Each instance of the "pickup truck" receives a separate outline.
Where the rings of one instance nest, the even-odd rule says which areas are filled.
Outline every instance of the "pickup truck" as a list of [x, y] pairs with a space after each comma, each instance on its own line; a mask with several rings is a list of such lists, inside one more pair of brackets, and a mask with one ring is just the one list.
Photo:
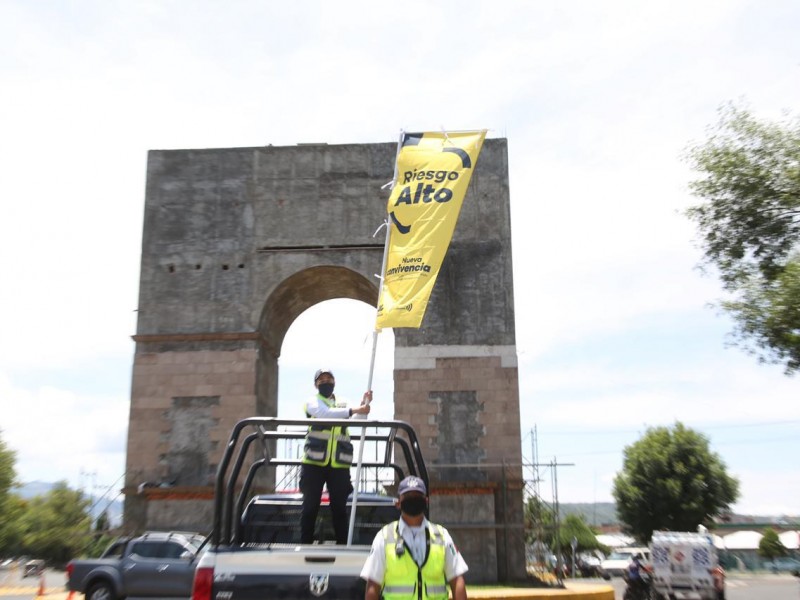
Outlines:
[[[405, 475], [417, 475], [428, 485], [428, 477], [415, 432], [406, 422], [394, 421], [315, 419], [313, 425], [348, 427], [358, 455], [358, 441], [363, 438], [361, 469], [355, 468], [359, 485], [348, 501], [350, 515], [354, 506], [356, 517], [350, 523], [350, 544], [335, 545], [327, 502], [323, 497], [314, 544], [300, 544], [299, 526], [302, 496], [292, 492], [291, 483], [298, 475], [301, 459], [291, 456], [291, 444], [302, 443], [309, 420], [292, 420], [269, 418], [248, 418], [235, 425], [218, 469], [215, 484], [213, 527], [208, 547], [198, 562], [191, 600], [244, 600], [268, 598], [295, 599], [329, 598], [364, 598], [365, 586], [360, 574], [375, 535], [384, 525], [400, 517], [394, 503], [396, 486]], [[254, 482], [265, 469], [274, 469], [272, 476], [260, 480], [276, 483], [270, 493], [253, 493]], [[246, 474], [242, 468], [248, 462]]]
[[111, 544], [99, 559], [73, 560], [67, 564], [67, 590], [85, 594], [86, 600], [114, 600], [126, 597], [171, 597], [188, 599], [191, 595], [192, 584], [198, 556], [202, 551], [205, 537], [197, 533], [177, 532], [149, 532], [137, 537], [120, 538]]

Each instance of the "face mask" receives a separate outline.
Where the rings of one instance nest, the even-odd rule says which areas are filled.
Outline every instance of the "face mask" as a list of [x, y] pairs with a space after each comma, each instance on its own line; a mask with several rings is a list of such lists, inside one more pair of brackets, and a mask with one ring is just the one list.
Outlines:
[[321, 395], [326, 398], [330, 398], [333, 393], [334, 387], [334, 383], [322, 383], [318, 385], [318, 390]]
[[407, 514], [410, 516], [419, 516], [424, 512], [426, 505], [426, 497], [418, 496], [402, 499], [400, 505], [402, 512]]

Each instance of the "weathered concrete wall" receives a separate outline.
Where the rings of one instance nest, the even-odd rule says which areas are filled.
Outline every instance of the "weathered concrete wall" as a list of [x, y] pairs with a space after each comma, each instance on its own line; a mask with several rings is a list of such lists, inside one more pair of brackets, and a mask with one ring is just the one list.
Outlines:
[[[202, 150], [150, 151], [141, 268], [138, 334], [158, 334], [256, 331], [266, 300], [285, 280], [310, 267], [336, 265], [363, 275], [375, 294], [373, 274], [379, 269], [383, 244], [371, 237], [377, 225], [384, 220], [387, 192], [379, 189], [392, 175], [396, 144], [332, 145]], [[476, 167], [458, 225], [421, 330], [397, 329], [398, 347], [433, 344], [506, 345], [515, 343], [506, 140], [487, 140]], [[322, 297], [351, 297], [352, 291], [341, 285], [340, 289], [322, 293]], [[279, 339], [291, 322], [274, 324]]]
[[137, 353], [135, 357], [129, 427], [126, 479], [131, 487], [145, 484], [183, 486], [212, 486], [217, 464], [230, 430], [243, 414], [255, 414], [255, 379], [256, 353], [254, 348], [230, 351], [159, 352]]
[[[462, 466], [480, 463], [521, 463], [519, 407], [516, 358], [512, 347], [480, 347], [424, 346], [417, 348], [395, 348], [395, 415], [397, 419], [422, 422], [416, 431], [426, 451], [426, 460], [432, 464], [455, 464], [458, 473], [456, 481], [487, 481], [486, 469]], [[453, 469], [438, 469], [438, 479], [448, 482], [454, 475]], [[463, 353], [463, 357], [447, 357], [448, 353]]]
[[380, 265], [382, 244], [371, 236], [385, 216], [386, 194], [379, 187], [392, 177], [396, 144], [336, 145], [199, 150], [153, 151], [149, 153], [143, 240], [138, 334], [158, 334], [256, 331], [267, 298], [284, 280], [312, 266], [338, 265], [364, 275], [370, 282]]
[[[476, 502], [492, 499], [490, 515], [479, 529], [470, 528], [460, 531], [457, 518], [437, 513], [437, 518], [447, 518], [459, 535], [458, 544], [465, 556], [482, 563], [488, 561], [496, 565], [495, 574], [503, 580], [519, 580], [525, 577], [524, 542], [518, 534], [523, 523], [519, 399], [515, 348], [507, 346], [422, 346], [395, 349], [395, 417], [414, 424], [428, 465], [432, 489], [448, 493], [459, 492], [450, 503], [460, 501], [476, 509]], [[464, 523], [472, 523], [470, 510], [459, 510], [457, 514], [466, 516]], [[469, 501], [470, 494], [478, 494], [475, 501]], [[516, 524], [520, 528], [509, 534]], [[507, 497], [510, 488], [514, 497]]]
[[492, 489], [474, 490], [469, 491], [451, 490], [434, 493], [430, 499], [430, 513], [431, 519], [447, 528], [469, 567], [468, 582], [472, 584], [496, 582], [498, 578], [498, 550], [495, 537], [495, 504]]
[[209, 523], [213, 522], [213, 505], [210, 500], [196, 499], [181, 499], [177, 500], [161, 499], [152, 499], [148, 502], [147, 515], [149, 530], [159, 530], [168, 531], [172, 530], [193, 531], [205, 533], [210, 532]]
[[[392, 177], [396, 143], [373, 144], [155, 151], [149, 153], [142, 253], [139, 306], [128, 444], [125, 521], [130, 530], [170, 521], [173, 509], [138, 490], [144, 482], [176, 487], [170, 501], [183, 492], [187, 502], [197, 498], [186, 486], [209, 485], [231, 426], [240, 418], [276, 414], [278, 359], [288, 326], [307, 308], [331, 298], [352, 298], [375, 305], [383, 244], [371, 236], [385, 217], [388, 192], [379, 188]], [[419, 433], [431, 470], [433, 490], [468, 484], [476, 489], [522, 478], [520, 472], [497, 467], [502, 462], [520, 461], [519, 403], [516, 366], [507, 153], [505, 139], [486, 140], [471, 182], [451, 247], [444, 262], [421, 329], [395, 329], [395, 405], [397, 418], [409, 421]], [[489, 562], [519, 565], [524, 575], [524, 548], [499, 547], [495, 530], [468, 530], [464, 536], [478, 536], [474, 546], [486, 550]], [[506, 520], [523, 522], [521, 511], [495, 497], [492, 507]], [[512, 578], [514, 568], [496, 566], [497, 577]], [[203, 440], [192, 446], [193, 435]]]

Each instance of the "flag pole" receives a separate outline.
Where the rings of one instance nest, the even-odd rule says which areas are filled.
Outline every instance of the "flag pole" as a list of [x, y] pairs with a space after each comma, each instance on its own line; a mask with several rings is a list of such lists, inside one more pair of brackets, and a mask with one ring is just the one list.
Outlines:
[[[352, 541], [357, 510], [358, 490], [361, 474], [366, 432], [366, 427], [362, 427], [360, 439], [355, 481], [348, 533], [347, 546], [352, 545]], [[391, 223], [388, 219], [375, 231], [374, 237], [382, 227], [386, 227], [384, 250], [380, 275], [380, 283], [378, 291], [378, 299], [376, 303], [376, 321], [388, 258], [388, 251], [391, 233]], [[373, 378], [378, 336], [381, 330], [375, 326], [373, 333], [370, 365], [369, 369], [367, 391], [372, 390]], [[382, 189], [389, 186], [393, 188], [397, 178], [397, 159], [403, 143], [404, 133], [401, 129], [398, 142], [394, 170], [393, 179], [382, 187]]]

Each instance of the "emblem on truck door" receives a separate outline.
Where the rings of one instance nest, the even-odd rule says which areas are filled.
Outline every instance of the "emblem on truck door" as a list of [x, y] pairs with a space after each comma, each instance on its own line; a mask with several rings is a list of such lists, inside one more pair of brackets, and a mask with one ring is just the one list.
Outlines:
[[315, 596], [320, 597], [327, 592], [329, 583], [329, 574], [311, 574], [309, 580], [309, 586], [311, 593]]

